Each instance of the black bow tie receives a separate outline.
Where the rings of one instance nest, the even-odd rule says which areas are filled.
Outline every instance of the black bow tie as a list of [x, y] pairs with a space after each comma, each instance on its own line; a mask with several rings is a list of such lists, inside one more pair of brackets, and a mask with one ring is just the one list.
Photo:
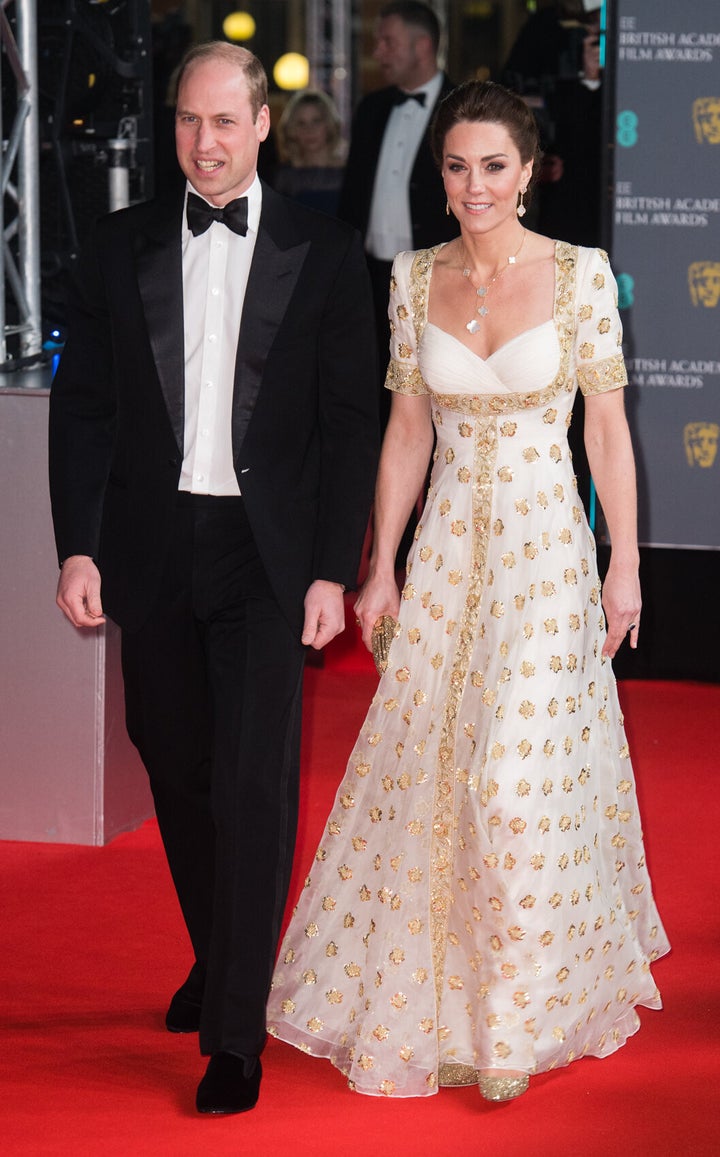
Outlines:
[[423, 107], [425, 106], [426, 92], [407, 93], [397, 88], [393, 94], [393, 105], [400, 105], [413, 100]]
[[215, 220], [221, 222], [238, 235], [245, 236], [247, 232], [248, 200], [246, 196], [231, 201], [223, 207], [216, 207], [209, 204], [205, 200], [193, 193], [188, 193], [187, 204], [187, 223], [194, 237], [205, 232]]

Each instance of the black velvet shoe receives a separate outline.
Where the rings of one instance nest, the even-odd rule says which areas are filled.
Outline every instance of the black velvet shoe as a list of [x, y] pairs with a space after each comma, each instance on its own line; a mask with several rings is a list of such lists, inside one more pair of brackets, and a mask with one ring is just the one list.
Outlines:
[[190, 1033], [199, 1031], [200, 1019], [204, 981], [204, 970], [196, 962], [184, 983], [173, 996], [169, 1005], [165, 1020], [167, 1030], [174, 1033]]
[[245, 1058], [228, 1053], [221, 1052], [211, 1056], [206, 1072], [197, 1089], [196, 1104], [198, 1112], [206, 1114], [238, 1114], [252, 1109], [257, 1103], [262, 1072], [260, 1058]]

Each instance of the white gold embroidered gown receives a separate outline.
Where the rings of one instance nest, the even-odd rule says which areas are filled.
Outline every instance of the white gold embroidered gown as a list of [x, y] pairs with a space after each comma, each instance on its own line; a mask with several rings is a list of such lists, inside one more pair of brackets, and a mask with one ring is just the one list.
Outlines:
[[404, 393], [430, 393], [437, 443], [430, 489], [413, 548], [391, 656], [347, 767], [315, 861], [280, 952], [268, 1008], [268, 1032], [315, 1055], [327, 1057], [365, 1094], [425, 1096], [464, 1072], [449, 1065], [542, 1072], [585, 1055], [609, 1055], [640, 1027], [635, 1006], [661, 1007], [649, 964], [669, 949], [653, 900], [646, 867], [633, 777], [611, 663], [600, 658], [605, 632], [593, 539], [577, 496], [566, 434], [577, 383], [586, 394], [616, 388], [626, 382], [613, 277], [605, 253], [557, 243], [554, 319], [514, 338], [485, 361], [426, 319], [428, 288], [436, 250], [400, 254], [395, 263], [390, 305], [393, 331], [388, 385]]

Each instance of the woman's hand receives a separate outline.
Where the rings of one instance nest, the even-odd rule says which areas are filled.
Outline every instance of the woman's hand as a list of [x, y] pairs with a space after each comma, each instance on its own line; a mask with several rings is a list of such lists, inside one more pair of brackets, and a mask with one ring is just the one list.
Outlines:
[[397, 620], [400, 606], [400, 594], [394, 575], [370, 575], [363, 586], [354, 605], [357, 624], [361, 628], [363, 644], [371, 651], [371, 636], [374, 625], [382, 615], [389, 615]]
[[612, 558], [602, 590], [602, 603], [607, 622], [607, 636], [602, 652], [603, 656], [613, 658], [626, 635], [630, 632], [630, 646], [637, 649], [641, 609], [641, 598], [639, 577], [636, 569], [629, 568], [624, 570], [618, 566], [613, 567]]

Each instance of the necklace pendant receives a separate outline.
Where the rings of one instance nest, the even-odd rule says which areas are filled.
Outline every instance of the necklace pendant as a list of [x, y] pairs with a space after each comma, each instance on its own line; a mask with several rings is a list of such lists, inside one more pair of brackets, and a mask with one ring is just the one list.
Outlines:
[[478, 332], [481, 328], [479, 322], [474, 319], [467, 323], [466, 328], [471, 335], [473, 335]]
[[476, 312], [482, 317], [486, 316], [489, 312], [487, 307], [483, 304]]
[[489, 286], [479, 286], [476, 291], [477, 296], [484, 297], [487, 295]]

